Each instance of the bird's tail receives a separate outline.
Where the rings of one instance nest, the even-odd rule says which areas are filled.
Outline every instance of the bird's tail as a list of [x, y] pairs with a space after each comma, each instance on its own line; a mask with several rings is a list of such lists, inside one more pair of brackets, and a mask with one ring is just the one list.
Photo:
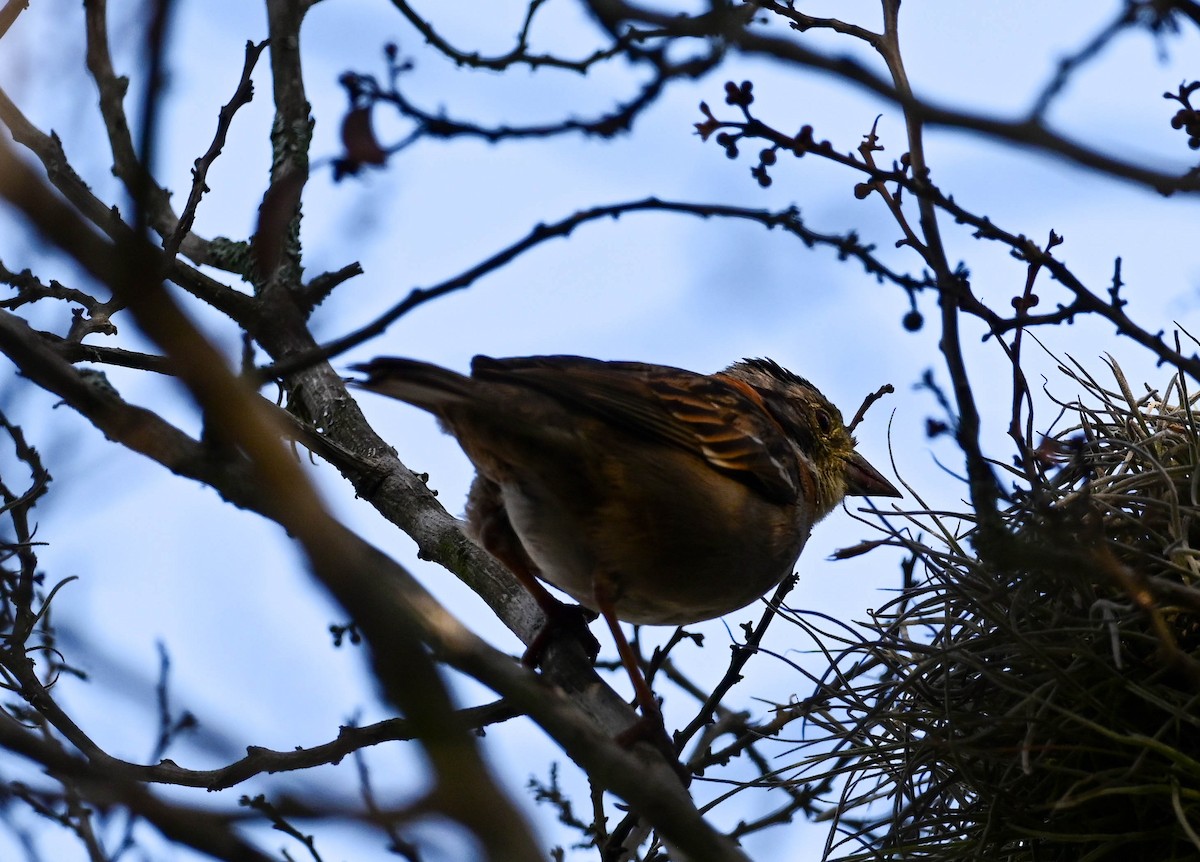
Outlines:
[[450, 405], [476, 397], [476, 382], [458, 373], [430, 363], [398, 357], [378, 357], [369, 362], [350, 366], [351, 370], [366, 375], [366, 379], [350, 381], [352, 385], [401, 400], [437, 414]]

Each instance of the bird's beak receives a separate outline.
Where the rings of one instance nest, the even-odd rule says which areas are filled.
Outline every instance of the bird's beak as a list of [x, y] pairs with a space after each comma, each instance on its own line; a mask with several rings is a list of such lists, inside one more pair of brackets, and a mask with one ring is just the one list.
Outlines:
[[898, 490], [858, 452], [852, 452], [846, 464], [847, 495], [862, 496], [901, 497], [902, 493]]

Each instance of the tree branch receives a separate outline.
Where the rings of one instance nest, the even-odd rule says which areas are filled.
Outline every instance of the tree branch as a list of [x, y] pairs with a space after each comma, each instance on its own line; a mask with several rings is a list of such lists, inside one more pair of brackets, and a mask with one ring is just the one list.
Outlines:
[[1003, 120], [975, 111], [941, 106], [906, 92], [852, 58], [822, 54], [794, 40], [757, 34], [742, 24], [745, 10], [758, 7], [756, 1], [734, 6], [726, 13], [687, 17], [634, 5], [621, 0], [586, 0], [593, 13], [616, 26], [632, 22], [653, 24], [677, 37], [722, 38], [747, 55], [768, 57], [799, 66], [829, 73], [897, 105], [906, 115], [926, 125], [962, 129], [1044, 153], [1060, 156], [1068, 161], [1111, 177], [1127, 180], [1163, 193], [1200, 191], [1200, 173], [1191, 171], [1180, 174], [1172, 174], [1101, 152], [1051, 130], [1032, 115], [1024, 119]]

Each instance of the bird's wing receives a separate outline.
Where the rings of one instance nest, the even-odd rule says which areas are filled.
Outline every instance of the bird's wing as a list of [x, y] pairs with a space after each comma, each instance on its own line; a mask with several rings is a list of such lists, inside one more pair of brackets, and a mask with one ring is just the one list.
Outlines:
[[572, 356], [556, 356], [498, 359], [479, 356], [472, 361], [473, 378], [529, 387], [601, 418], [626, 431], [694, 453], [719, 470], [753, 488], [774, 502], [787, 503], [795, 502], [798, 491], [795, 457], [782, 429], [762, 405], [761, 397], [751, 387], [728, 378], [712, 377], [675, 368], [631, 362], [611, 362]]

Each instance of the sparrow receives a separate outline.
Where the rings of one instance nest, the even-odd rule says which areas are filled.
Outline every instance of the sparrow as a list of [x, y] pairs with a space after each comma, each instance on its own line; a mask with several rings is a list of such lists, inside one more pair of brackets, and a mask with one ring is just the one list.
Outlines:
[[[552, 624], [564, 608], [538, 581], [545, 580], [606, 619], [646, 717], [658, 707], [618, 623], [684, 625], [722, 616], [758, 599], [789, 575], [813, 527], [848, 495], [900, 497], [895, 487], [858, 452], [838, 410], [812, 384], [768, 359], [746, 359], [712, 375], [659, 365], [558, 355], [497, 359], [476, 355], [469, 376], [413, 359], [382, 357], [351, 367], [366, 376], [356, 386], [404, 401], [434, 414], [478, 470], [465, 507], [471, 537], [501, 561], [535, 597]], [[524, 658], [534, 665], [544, 641], [539, 635]]]

